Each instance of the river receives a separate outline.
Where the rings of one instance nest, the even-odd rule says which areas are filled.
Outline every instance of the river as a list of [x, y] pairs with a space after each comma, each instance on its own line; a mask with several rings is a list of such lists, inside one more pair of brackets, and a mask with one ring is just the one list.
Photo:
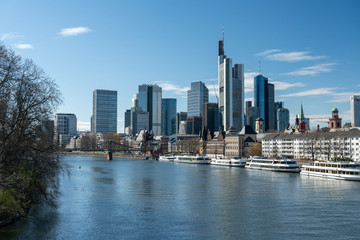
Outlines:
[[71, 176], [61, 176], [61, 195], [58, 209], [45, 206], [34, 208], [27, 218], [0, 229], [0, 239], [126, 239], [359, 239], [360, 195], [360, 182], [333, 180], [304, 176], [292, 173], [279, 173], [239, 168], [233, 168], [205, 165], [195, 165], [134, 159], [116, 158], [111, 161], [99, 157], [81, 156], [64, 156], [63, 160], [71, 164]]

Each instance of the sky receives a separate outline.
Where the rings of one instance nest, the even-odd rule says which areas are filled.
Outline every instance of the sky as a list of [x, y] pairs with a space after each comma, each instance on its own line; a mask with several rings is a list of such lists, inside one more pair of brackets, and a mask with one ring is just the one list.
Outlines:
[[57, 113], [73, 113], [77, 115], [79, 131], [90, 129], [90, 119], [92, 112], [92, 94], [95, 89], [118, 90], [118, 132], [124, 132], [124, 112], [131, 107], [131, 100], [141, 84], [157, 84], [163, 88], [163, 98], [177, 98], [177, 111], [187, 111], [186, 94], [192, 81], [203, 81], [209, 89], [210, 102], [216, 102], [215, 92], [218, 82], [218, 41], [222, 39], [222, 25], [225, 30], [225, 54], [233, 60], [233, 64], [240, 63], [245, 64], [245, 100], [253, 100], [253, 79], [259, 72], [259, 60], [261, 73], [275, 84], [275, 101], [283, 101], [285, 106], [290, 112], [291, 122], [300, 111], [300, 107], [303, 103], [305, 117], [310, 117], [310, 126], [315, 127], [319, 124], [324, 127], [334, 105], [339, 109], [339, 116], [343, 119], [343, 123], [350, 122], [350, 95], [360, 95], [360, 78], [357, 72], [360, 67], [360, 1], [333, 1], [329, 0], [309, 1], [261, 1], [192, 1], [188, 0], [180, 1], [151, 1], [145, 0], [117, 1], [65, 1], [55, 0], [51, 1], [1, 0], [0, 7], [0, 41], [25, 58], [30, 58], [50, 76], [58, 85], [63, 97], [63, 104], [57, 109]]

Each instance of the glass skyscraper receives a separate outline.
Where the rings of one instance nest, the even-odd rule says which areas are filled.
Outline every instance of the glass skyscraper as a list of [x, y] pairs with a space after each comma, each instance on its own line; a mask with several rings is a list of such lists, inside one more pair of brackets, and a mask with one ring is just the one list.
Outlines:
[[144, 84], [139, 86], [138, 102], [138, 106], [144, 111], [149, 113], [149, 129], [151, 132], [152, 130], [154, 135], [161, 135], [161, 123], [162, 113], [161, 115], [162, 106], [161, 108], [162, 102], [162, 88], [156, 85], [150, 85]]
[[354, 127], [360, 127], [360, 95], [355, 95], [350, 97], [351, 109], [351, 125]]
[[102, 90], [96, 89], [93, 93], [93, 106], [92, 125], [92, 129], [93, 133], [117, 133], [117, 91], [106, 90]]
[[290, 117], [289, 110], [286, 108], [281, 108], [277, 109], [277, 130], [280, 131], [284, 131], [286, 127], [287, 127], [289, 123], [289, 119]]
[[266, 131], [270, 129], [275, 129], [275, 120], [274, 89], [274, 85], [269, 83], [268, 82], [268, 78], [267, 78], [260, 74], [261, 75], [257, 75], [254, 79], [254, 105], [257, 109], [258, 117], [262, 118], [264, 122], [265, 129], [264, 130]]
[[173, 98], [165, 98], [163, 99], [162, 100], [162, 135], [168, 136], [176, 133], [176, 118], [177, 104], [177, 100]]
[[203, 104], [208, 102], [209, 97], [209, 93], [208, 89], [205, 85], [205, 84], [200, 81], [196, 81], [198, 82], [192, 82], [191, 84], [191, 88], [187, 93], [187, 117], [198, 116], [202, 116], [202, 108]]

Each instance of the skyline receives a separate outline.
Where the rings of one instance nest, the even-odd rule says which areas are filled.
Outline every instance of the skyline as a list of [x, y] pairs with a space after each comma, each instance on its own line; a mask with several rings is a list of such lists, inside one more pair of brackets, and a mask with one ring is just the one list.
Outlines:
[[[350, 122], [350, 95], [360, 95], [360, 84], [355, 74], [360, 62], [358, 41], [360, 34], [358, 27], [360, 16], [357, 15], [360, 5], [357, 1], [348, 1], [342, 4], [335, 1], [305, 1], [300, 4], [283, 1], [272, 3], [261, 1], [251, 3], [232, 1], [231, 8], [219, 4], [215, 1], [207, 1], [205, 5], [200, 2], [192, 3], [190, 7], [185, 3], [160, 1], [152, 4], [144, 1], [124, 2], [110, 1], [106, 6], [99, 1], [94, 1], [85, 6], [83, 1], [66, 5], [59, 1], [49, 3], [43, 1], [23, 2], [5, 1], [0, 12], [0, 40], [24, 58], [30, 58], [56, 81], [63, 95], [64, 102], [56, 112], [61, 113], [74, 113], [77, 117], [79, 130], [90, 129], [90, 117], [92, 113], [92, 93], [95, 89], [118, 90], [118, 132], [123, 132], [124, 112], [131, 107], [131, 99], [141, 84], [158, 84], [162, 89], [164, 98], [174, 97], [178, 99], [177, 112], [186, 111], [186, 94], [192, 81], [203, 81], [209, 89], [209, 102], [216, 102], [213, 81], [217, 90], [217, 44], [222, 38], [222, 26], [225, 25], [225, 54], [232, 58], [234, 63], [244, 64], [245, 78], [245, 100], [253, 100], [253, 79], [259, 72], [259, 59], [261, 63], [261, 73], [275, 85], [275, 101], [284, 101], [284, 107], [290, 110], [290, 124], [300, 111], [300, 103], [304, 106], [305, 117], [331, 117], [331, 110], [335, 104], [344, 123]], [[316, 126], [314, 121], [309, 120], [312, 128]]]

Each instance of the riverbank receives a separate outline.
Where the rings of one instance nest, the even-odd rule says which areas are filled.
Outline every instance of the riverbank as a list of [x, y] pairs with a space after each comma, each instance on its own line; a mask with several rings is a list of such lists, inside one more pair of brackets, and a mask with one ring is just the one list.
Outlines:
[[[105, 157], [106, 159], [107, 154], [104, 152], [99, 152], [95, 151], [91, 152], [92, 151], [87, 152], [83, 151], [79, 151], [65, 152], [66, 151], [58, 153], [61, 155], [67, 156], [68, 155], [77, 155], [86, 156], [101, 157]], [[127, 158], [139, 159], [143, 159], [146, 157], [141, 155], [125, 154], [117, 152], [113, 152], [113, 157]]]

